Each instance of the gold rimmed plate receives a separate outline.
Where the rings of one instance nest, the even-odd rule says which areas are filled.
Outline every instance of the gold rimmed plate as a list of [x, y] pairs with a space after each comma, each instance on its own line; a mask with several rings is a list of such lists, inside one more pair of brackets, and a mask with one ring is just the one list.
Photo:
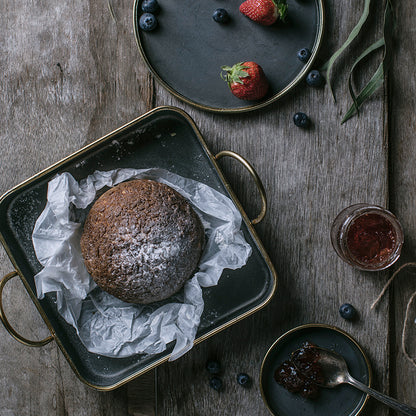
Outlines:
[[[299, 83], [312, 66], [323, 38], [324, 15], [323, 0], [288, 0], [288, 15], [286, 23], [278, 22], [270, 26], [262, 26], [250, 20], [239, 12], [239, 6], [243, 0], [230, 0], [223, 4], [216, 1], [197, 1], [185, 2], [178, 0], [159, 0], [160, 11], [157, 15], [158, 26], [154, 31], [146, 32], [139, 28], [142, 0], [134, 0], [134, 30], [140, 52], [149, 69], [160, 83], [173, 94], [184, 101], [199, 108], [210, 111], [231, 113], [254, 110], [265, 106], [277, 100]], [[264, 69], [270, 84], [269, 94], [262, 101], [244, 101], [233, 96], [227, 85], [220, 77], [221, 66], [226, 65], [230, 66], [242, 61], [255, 61]], [[212, 17], [214, 10], [219, 7], [226, 8], [231, 18], [227, 24], [216, 23]], [[301, 48], [308, 48], [311, 52], [311, 57], [305, 64], [296, 57]]]
[[291, 353], [302, 346], [306, 341], [311, 342], [321, 347], [333, 350], [344, 357], [352, 376], [370, 387], [372, 376], [370, 364], [360, 345], [347, 333], [335, 327], [322, 324], [307, 324], [295, 328], [289, 331], [276, 340], [266, 354], [262, 364], [260, 376], [260, 383], [263, 400], [271, 413], [276, 416], [355, 416], [360, 414], [368, 399], [367, 395], [349, 385], [342, 385], [332, 389], [321, 388], [319, 397], [313, 400], [304, 398], [297, 394], [291, 393], [275, 381], [274, 376], [277, 369], [284, 361], [289, 359]]

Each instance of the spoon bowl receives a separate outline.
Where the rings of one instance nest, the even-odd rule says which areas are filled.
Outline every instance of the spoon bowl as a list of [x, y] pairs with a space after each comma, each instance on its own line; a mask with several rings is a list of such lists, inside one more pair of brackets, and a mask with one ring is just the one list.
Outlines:
[[291, 360], [299, 371], [304, 375], [310, 378], [308, 372], [304, 370], [311, 366], [310, 357], [313, 356], [317, 366], [319, 367], [321, 377], [317, 380], [316, 378], [313, 379], [314, 383], [322, 387], [329, 388], [334, 388], [341, 384], [346, 383], [349, 375], [349, 372], [347, 364], [344, 358], [339, 354], [333, 351], [316, 346], [308, 346], [306, 350], [309, 354], [305, 355], [305, 347], [291, 353]]

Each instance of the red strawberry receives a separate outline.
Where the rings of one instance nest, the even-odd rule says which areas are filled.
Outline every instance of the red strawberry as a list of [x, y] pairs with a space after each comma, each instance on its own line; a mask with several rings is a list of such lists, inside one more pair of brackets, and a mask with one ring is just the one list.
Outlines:
[[247, 0], [241, 4], [239, 8], [240, 12], [254, 21], [262, 25], [268, 26], [274, 24], [279, 17], [283, 21], [285, 20], [287, 13], [287, 5], [286, 0]]
[[240, 99], [249, 100], [258, 100], [264, 97], [268, 91], [269, 85], [263, 70], [256, 62], [240, 62], [231, 67], [227, 66], [222, 66], [221, 69], [225, 71], [225, 75], [221, 74], [222, 78], [227, 82], [233, 94]]

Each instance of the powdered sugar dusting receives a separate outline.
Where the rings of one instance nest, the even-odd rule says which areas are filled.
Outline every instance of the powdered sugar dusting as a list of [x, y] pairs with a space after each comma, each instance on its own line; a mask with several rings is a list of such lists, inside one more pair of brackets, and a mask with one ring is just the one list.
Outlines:
[[122, 272], [127, 274], [130, 278], [127, 280], [135, 280], [141, 278], [143, 270], [150, 269], [154, 271], [157, 270], [161, 271], [166, 269], [173, 258], [179, 255], [180, 251], [180, 245], [174, 241], [161, 241], [159, 244], [146, 242], [141, 243], [136, 241], [130, 241], [129, 244], [124, 245], [121, 249], [113, 254], [113, 262], [119, 266]]

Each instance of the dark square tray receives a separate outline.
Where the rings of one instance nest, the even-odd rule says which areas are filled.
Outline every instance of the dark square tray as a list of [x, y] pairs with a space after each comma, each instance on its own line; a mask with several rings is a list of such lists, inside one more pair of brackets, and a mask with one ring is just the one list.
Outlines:
[[[84, 383], [101, 390], [109, 390], [117, 387], [167, 360], [172, 350], [172, 345], [163, 353], [150, 356], [135, 355], [127, 358], [109, 358], [88, 352], [79, 339], [73, 327], [66, 323], [56, 310], [53, 295], [48, 295], [42, 300], [37, 299], [34, 277], [42, 268], [36, 257], [32, 243], [31, 236], [35, 222], [45, 207], [48, 182], [57, 174], [65, 171], [71, 173], [77, 181], [97, 170], [110, 170], [118, 168], [138, 168], [159, 167], [206, 184], [231, 198], [243, 216], [242, 230], [247, 241], [252, 246], [252, 254], [244, 267], [235, 271], [225, 270], [217, 286], [203, 289], [205, 307], [195, 341], [200, 342], [261, 308], [270, 300], [275, 291], [277, 279], [274, 269], [246, 214], [230, 188], [192, 119], [184, 111], [171, 107], [158, 107], [78, 151], [19, 185], [2, 196], [0, 200], [0, 239], [34, 303], [48, 326], [54, 338], [75, 372]], [[11, 333], [7, 319], [2, 319]]]

